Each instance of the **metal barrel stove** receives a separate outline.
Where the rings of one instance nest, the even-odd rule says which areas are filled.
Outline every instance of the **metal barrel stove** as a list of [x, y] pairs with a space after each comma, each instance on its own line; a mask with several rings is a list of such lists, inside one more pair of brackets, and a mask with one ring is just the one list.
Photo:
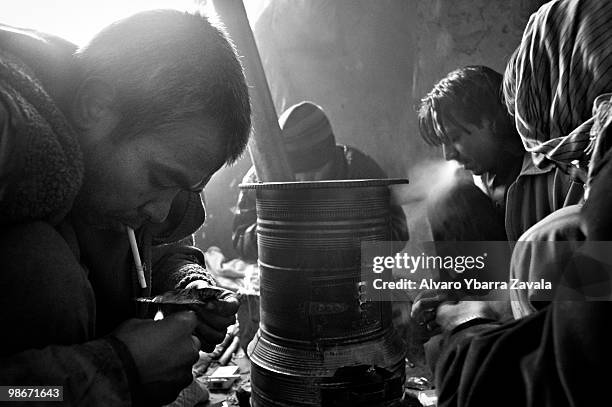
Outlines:
[[364, 301], [363, 296], [366, 286], [361, 277], [361, 242], [390, 240], [390, 184], [407, 183], [407, 180], [386, 179], [382, 180], [360, 180], [243, 184], [242, 189], [256, 189], [258, 247], [261, 283], [260, 328], [247, 349], [251, 361], [252, 405], [256, 407], [367, 406], [395, 406], [402, 397], [405, 374], [405, 346], [391, 325], [391, 304], [380, 301]]

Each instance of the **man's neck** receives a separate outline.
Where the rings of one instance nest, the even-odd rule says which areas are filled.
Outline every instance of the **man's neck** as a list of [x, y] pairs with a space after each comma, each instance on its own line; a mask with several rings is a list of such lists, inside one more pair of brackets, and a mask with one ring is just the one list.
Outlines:
[[512, 156], [513, 160], [505, 160], [502, 164], [500, 169], [495, 171], [495, 173], [491, 173], [492, 187], [496, 188], [503, 185], [503, 186], [507, 187], [513, 183], [516, 179], [520, 173], [522, 166], [522, 156], [518, 157]]
[[525, 152], [519, 137], [517, 134], [517, 138], [508, 143], [503, 150], [505, 152], [500, 156], [499, 163], [496, 169], [490, 172], [489, 178], [491, 182], [491, 187], [494, 188], [501, 186], [507, 187], [514, 182], [520, 173]]

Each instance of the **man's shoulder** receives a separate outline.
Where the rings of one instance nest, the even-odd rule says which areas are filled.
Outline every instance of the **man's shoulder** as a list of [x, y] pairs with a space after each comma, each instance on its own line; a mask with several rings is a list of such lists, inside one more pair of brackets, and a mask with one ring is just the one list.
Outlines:
[[348, 168], [349, 178], [387, 178], [385, 171], [380, 166], [372, 157], [355, 147], [348, 145], [337, 145], [336, 148], [343, 152], [344, 157]]
[[[56, 226], [44, 221], [28, 221], [10, 225], [3, 225], [0, 234], [0, 257], [3, 257], [2, 261], [21, 262], [24, 264], [31, 264], [37, 259], [47, 259], [47, 261], [55, 261], [59, 259], [69, 260], [75, 264], [78, 264], [79, 251], [73, 229], [64, 223]], [[7, 253], [13, 253], [10, 259], [4, 258]]]
[[5, 179], [0, 214], [0, 222], [14, 222], [32, 219], [44, 219], [56, 224], [67, 214], [81, 185], [83, 170], [83, 164], [76, 134], [69, 124], [58, 103], [68, 94], [68, 88], [76, 85], [72, 73], [67, 67], [66, 58], [72, 59], [72, 48], [54, 37], [40, 37], [33, 32], [0, 25], [0, 102], [4, 107], [5, 125], [0, 129], [4, 151], [0, 156], [0, 177]]
[[519, 239], [522, 241], [554, 241], [575, 239], [576, 240], [583, 240], [584, 238], [580, 229], [580, 215], [581, 205], [570, 205], [553, 212], [528, 229]]
[[77, 46], [59, 37], [32, 30], [17, 28], [0, 24], [0, 50], [6, 55], [15, 57], [32, 71], [34, 77], [42, 82], [45, 91], [60, 105], [66, 104], [68, 96], [72, 91], [74, 85], [75, 67], [73, 55]]
[[341, 144], [337, 144], [336, 149], [343, 152], [343, 154], [347, 157], [363, 157], [368, 159], [374, 161], [369, 155], [365, 153], [361, 150], [351, 145], [345, 144], [346, 145]]

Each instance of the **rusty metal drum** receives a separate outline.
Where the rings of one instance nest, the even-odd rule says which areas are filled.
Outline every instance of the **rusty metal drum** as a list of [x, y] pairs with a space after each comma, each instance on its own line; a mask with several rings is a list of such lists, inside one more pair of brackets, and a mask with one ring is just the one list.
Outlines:
[[394, 406], [403, 395], [405, 346], [391, 325], [391, 308], [388, 302], [363, 300], [364, 283], [361, 279], [361, 242], [390, 240], [390, 185], [408, 182], [401, 179], [380, 180], [360, 180], [243, 184], [239, 188], [256, 190], [258, 250], [261, 282], [260, 327], [249, 347], [251, 362], [252, 406], [312, 407], [316, 406]]

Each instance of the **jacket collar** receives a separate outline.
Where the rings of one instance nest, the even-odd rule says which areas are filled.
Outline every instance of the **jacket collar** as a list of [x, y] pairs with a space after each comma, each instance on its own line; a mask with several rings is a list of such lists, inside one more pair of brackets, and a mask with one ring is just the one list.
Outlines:
[[0, 49], [10, 53], [18, 58], [33, 71], [36, 76], [42, 83], [45, 90], [65, 114], [70, 102], [71, 96], [74, 92], [76, 69], [76, 65], [73, 56], [77, 48], [75, 44], [55, 36], [28, 29], [18, 28], [6, 25], [0, 24]]

